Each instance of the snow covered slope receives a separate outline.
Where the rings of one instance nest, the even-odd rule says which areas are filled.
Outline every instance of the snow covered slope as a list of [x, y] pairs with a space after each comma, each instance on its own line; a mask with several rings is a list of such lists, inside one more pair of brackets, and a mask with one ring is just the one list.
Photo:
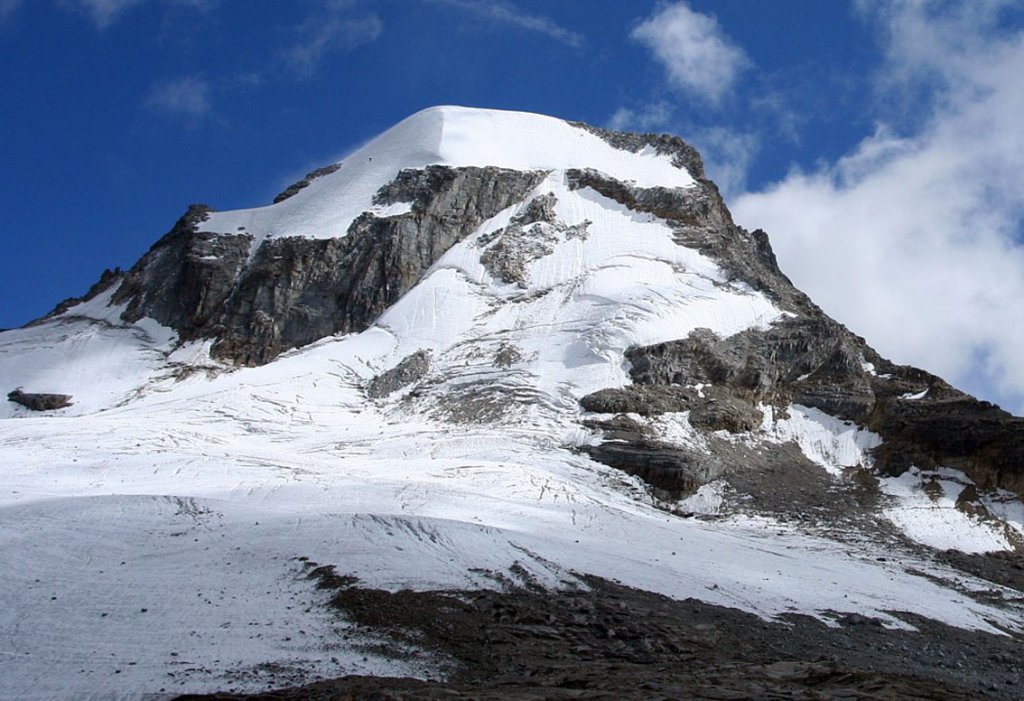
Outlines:
[[[144, 385], [166, 374], [169, 369], [168, 357], [174, 351], [175, 332], [149, 319], [127, 324], [119, 318], [124, 306], [110, 306], [111, 289], [44, 323], [4, 332], [0, 336], [0, 373], [6, 392], [18, 388], [29, 393], [58, 393], [72, 395], [73, 405], [57, 411], [58, 415], [77, 415], [105, 409], [128, 400]], [[0, 419], [28, 415], [31, 411], [9, 401], [0, 405]]]
[[[518, 170], [595, 168], [614, 178], [640, 186], [687, 187], [695, 183], [687, 172], [672, 165], [670, 157], [657, 154], [650, 148], [635, 154], [614, 148], [592, 133], [558, 119], [527, 113], [446, 106], [426, 109], [406, 119], [342, 160], [338, 171], [314, 180], [309, 186], [283, 202], [266, 207], [213, 214], [201, 230], [228, 233], [244, 230], [255, 236], [254, 248], [266, 237], [299, 236], [325, 238], [344, 236], [353, 220], [365, 211], [373, 211], [373, 196], [404, 169], [433, 165], [462, 166], [496, 166]], [[382, 214], [397, 215], [401, 209], [379, 210]]]
[[[324, 611], [326, 596], [305, 576], [307, 558], [371, 587], [423, 590], [498, 587], [531, 580], [552, 588], [583, 586], [579, 574], [593, 574], [680, 599], [693, 597], [767, 616], [803, 612], [829, 622], [850, 611], [875, 617], [890, 627], [910, 627], [901, 611], [997, 635], [1023, 630], [1024, 613], [1014, 591], [950, 570], [916, 549], [852, 532], [842, 540], [768, 515], [721, 507], [729, 489], [718, 481], [690, 499], [655, 497], [641, 479], [589, 458], [584, 450], [606, 439], [579, 401], [597, 391], [631, 386], [628, 350], [683, 338], [702, 328], [721, 339], [770, 330], [801, 312], [784, 297], [756, 287], [711, 247], [684, 242], [698, 227], [658, 215], [660, 205], [635, 205], [622, 192], [656, 191], [663, 198], [708, 187], [664, 154], [618, 149], [598, 134], [545, 116], [445, 107], [417, 113], [346, 159], [343, 166], [276, 206], [211, 215], [202, 228], [229, 235], [243, 227], [255, 237], [342, 236], [361, 213], [400, 218], [402, 207], [374, 208], [374, 195], [403, 169], [435, 164], [544, 171], [536, 186], [519, 202], [497, 213], [439, 256], [414, 287], [362, 332], [324, 338], [261, 367], [231, 368], [211, 362], [201, 338], [180, 346], [172, 333], [148, 320], [123, 322], [111, 290], [38, 325], [0, 335], [0, 386], [73, 393], [74, 406], [43, 416], [9, 405], [0, 427], [0, 698], [129, 698], [231, 687], [252, 690], [347, 674], [437, 675], [441, 662], [425, 653], [388, 656], [365, 649], [374, 639]], [[621, 415], [664, 447], [704, 451], [793, 449], [831, 481], [869, 464], [879, 437], [813, 408], [760, 406], [761, 423], [739, 432], [696, 428], [687, 411]], [[589, 169], [620, 185], [601, 191], [573, 180], [572, 169]], [[1019, 503], [1003, 494], [999, 524], [1019, 521]], [[709, 397], [714, 388], [700, 383], [674, 389]], [[682, 518], [688, 508], [708, 518]]]

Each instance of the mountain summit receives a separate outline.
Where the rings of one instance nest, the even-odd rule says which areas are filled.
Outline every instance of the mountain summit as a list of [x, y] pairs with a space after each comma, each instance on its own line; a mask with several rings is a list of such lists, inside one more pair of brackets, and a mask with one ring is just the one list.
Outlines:
[[[23, 328], [0, 333], [0, 378], [10, 394], [0, 409], [2, 576], [0, 694], [26, 698], [169, 695], [232, 688], [245, 693], [358, 674], [366, 679], [329, 682], [323, 693], [391, 693], [421, 699], [444, 688], [493, 694], [556, 688], [581, 675], [617, 698], [638, 679], [675, 684], [676, 693], [798, 694], [825, 679], [836, 696], [872, 688], [950, 698], [1023, 678], [1013, 664], [1002, 664], [1024, 627], [1019, 554], [1024, 544], [1024, 421], [959, 391], [923, 370], [893, 364], [824, 313], [780, 272], [766, 234], [736, 226], [694, 149], [677, 137], [621, 133], [532, 114], [440, 106], [416, 113], [339, 162], [311, 173], [262, 208], [221, 212], [196, 204], [128, 271], [108, 271], [91, 290]], [[973, 664], [963, 673], [906, 652], [924, 646]], [[657, 671], [701, 652], [689, 675]]]

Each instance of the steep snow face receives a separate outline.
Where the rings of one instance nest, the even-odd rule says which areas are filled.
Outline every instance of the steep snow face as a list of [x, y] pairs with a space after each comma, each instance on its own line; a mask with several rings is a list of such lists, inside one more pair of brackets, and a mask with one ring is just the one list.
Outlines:
[[[672, 164], [671, 157], [646, 149], [636, 154], [616, 149], [591, 132], [555, 118], [528, 113], [445, 106], [426, 109], [406, 119], [343, 159], [337, 172], [319, 178], [291, 198], [277, 204], [259, 208], [213, 213], [200, 230], [219, 233], [248, 232], [254, 236], [254, 249], [264, 238], [297, 236], [321, 238], [343, 237], [356, 216], [373, 209], [373, 198], [380, 188], [393, 180], [400, 170], [430, 165], [465, 166], [494, 166], [517, 170], [547, 170], [573, 168], [593, 168], [619, 180], [643, 187], [691, 187], [695, 182], [687, 171]], [[382, 215], [399, 213], [401, 209], [379, 210]]]

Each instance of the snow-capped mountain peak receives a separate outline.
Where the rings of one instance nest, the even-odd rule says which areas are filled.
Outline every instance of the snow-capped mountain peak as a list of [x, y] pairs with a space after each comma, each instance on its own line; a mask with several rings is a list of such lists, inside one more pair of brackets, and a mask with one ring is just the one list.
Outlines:
[[[256, 246], [265, 237], [299, 236], [321, 238], [344, 236], [352, 222], [363, 212], [373, 211], [374, 196], [404, 169], [420, 169], [432, 164], [453, 167], [494, 167], [525, 171], [594, 168], [614, 178], [643, 187], [691, 187], [695, 181], [682, 165], [672, 163], [672, 157], [647, 146], [635, 153], [614, 148], [592, 132], [559, 119], [530, 113], [446, 106], [425, 109], [404, 120], [336, 163], [337, 170], [317, 179], [293, 197], [268, 207], [215, 213], [201, 226], [201, 230], [228, 233], [243, 230], [254, 236]], [[376, 210], [388, 213], [402, 210]]]
[[[315, 172], [265, 207], [224, 213], [195, 205], [130, 271], [108, 274], [83, 298], [62, 303], [50, 316], [0, 335], [0, 379], [11, 393], [0, 414], [0, 659], [0, 695], [22, 698], [109, 697], [266, 686], [266, 669], [288, 670], [278, 685], [353, 674], [429, 677], [448, 673], [425, 639], [397, 638], [388, 626], [366, 629], [349, 604], [347, 619], [331, 617], [326, 590], [371, 598], [405, 590], [418, 607], [434, 605], [427, 591], [523, 593], [602, 592], [594, 577], [680, 600], [694, 598], [730, 617], [803, 615], [831, 626], [872, 618], [880, 636], [912, 635], [916, 620], [954, 627], [990, 652], [1024, 631], [1024, 615], [1011, 573], [983, 553], [1024, 547], [1023, 421], [959, 392], [928, 372], [894, 365], [817, 308], [779, 270], [765, 234], [736, 227], [694, 150], [676, 137], [620, 133], [526, 113], [440, 106], [415, 114], [334, 165]], [[820, 625], [823, 644], [842, 634]], [[971, 568], [943, 551], [963, 550]]]

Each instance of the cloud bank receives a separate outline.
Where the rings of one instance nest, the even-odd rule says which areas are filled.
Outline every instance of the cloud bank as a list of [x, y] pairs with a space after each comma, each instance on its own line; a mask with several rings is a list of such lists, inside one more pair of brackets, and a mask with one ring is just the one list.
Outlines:
[[1024, 414], [1024, 128], [1020, 117], [1024, 114], [1024, 32], [999, 26], [1003, 2], [968, 3], [961, 7], [935, 2], [863, 3], [859, 10], [880, 28], [886, 59], [877, 79], [880, 115], [893, 105], [892, 115], [845, 157], [811, 172], [797, 171], [763, 191], [741, 195], [730, 206], [739, 224], [767, 229], [784, 271], [821, 306], [893, 360], [922, 366], [971, 391], [995, 397], [1013, 413]]

